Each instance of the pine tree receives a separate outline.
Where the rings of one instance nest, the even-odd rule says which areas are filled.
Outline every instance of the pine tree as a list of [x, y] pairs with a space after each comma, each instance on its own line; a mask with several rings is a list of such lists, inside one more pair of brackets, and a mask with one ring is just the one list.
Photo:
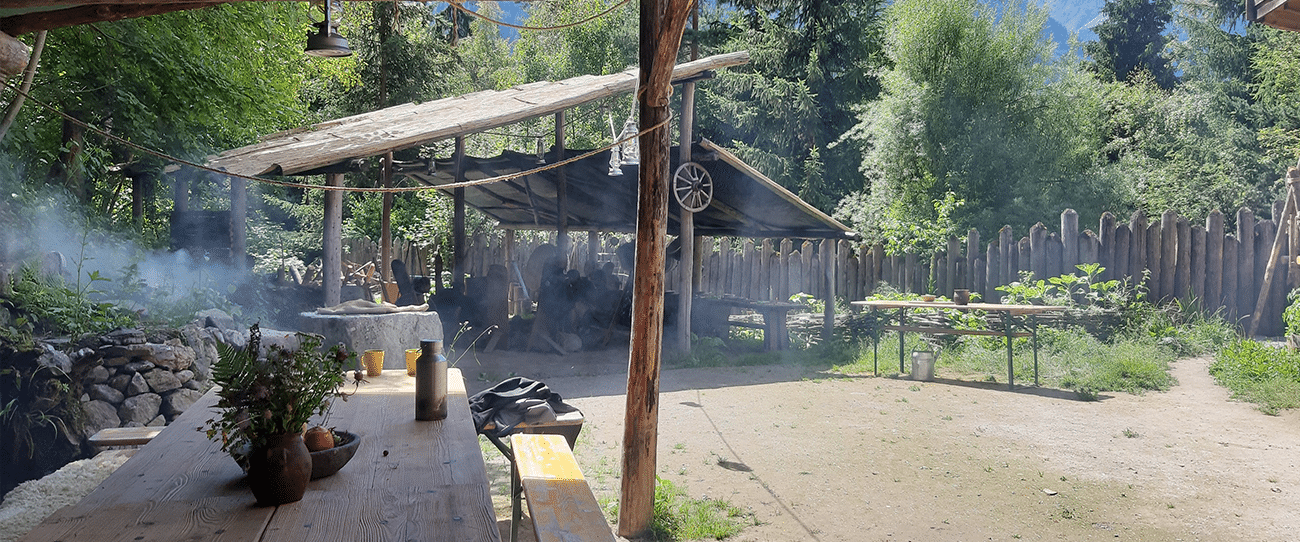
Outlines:
[[1161, 55], [1168, 38], [1163, 34], [1172, 17], [1172, 0], [1108, 0], [1101, 11], [1107, 19], [1094, 28], [1098, 41], [1085, 43], [1085, 51], [1093, 58], [1094, 70], [1105, 79], [1127, 82], [1134, 74], [1134, 70], [1145, 69], [1162, 88], [1171, 88], [1175, 82], [1175, 76], [1168, 59]]

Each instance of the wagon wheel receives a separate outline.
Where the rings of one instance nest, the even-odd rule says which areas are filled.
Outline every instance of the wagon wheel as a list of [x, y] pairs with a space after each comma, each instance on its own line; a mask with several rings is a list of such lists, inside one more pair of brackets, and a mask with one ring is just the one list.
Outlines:
[[675, 172], [673, 179], [673, 189], [676, 199], [683, 209], [692, 212], [699, 212], [707, 208], [711, 201], [713, 194], [713, 184], [710, 174], [700, 164], [693, 162], [687, 162], [680, 165]]

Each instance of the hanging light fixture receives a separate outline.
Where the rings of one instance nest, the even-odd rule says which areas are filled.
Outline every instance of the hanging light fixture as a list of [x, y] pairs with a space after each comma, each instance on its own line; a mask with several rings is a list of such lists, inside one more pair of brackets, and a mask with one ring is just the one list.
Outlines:
[[318, 29], [314, 32], [309, 32], [305, 52], [310, 55], [322, 57], [339, 57], [350, 56], [352, 52], [346, 39], [338, 31], [338, 18], [341, 14], [343, 5], [341, 0], [323, 0], [318, 3], [312, 2], [324, 11], [324, 21], [312, 24]]
[[639, 151], [637, 135], [639, 131], [638, 124], [633, 118], [629, 117], [625, 123], [622, 131], [618, 137], [619, 140], [625, 140], [621, 144], [622, 165], [639, 165]]
[[[611, 154], [609, 161], [609, 165], [608, 176], [621, 176], [623, 173], [620, 167], [623, 162], [620, 155], [621, 144], [615, 144], [610, 148]], [[612, 134], [616, 134], [612, 114], [608, 116], [609, 125]], [[619, 141], [619, 137], [615, 135], [615, 142]]]
[[621, 162], [622, 165], [639, 165], [639, 147], [636, 135], [640, 132], [635, 118], [635, 114], [639, 85], [639, 78], [637, 79], [632, 96], [632, 103], [630, 107], [629, 114], [626, 120], [621, 133], [616, 138], [617, 141], [627, 139], [620, 144], [622, 157]]
[[536, 142], [536, 164], [539, 165], [546, 164], [545, 156], [544, 137], [538, 136]]

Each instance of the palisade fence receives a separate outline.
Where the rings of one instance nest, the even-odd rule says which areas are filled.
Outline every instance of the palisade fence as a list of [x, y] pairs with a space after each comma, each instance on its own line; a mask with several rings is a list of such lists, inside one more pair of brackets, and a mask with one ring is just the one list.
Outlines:
[[[756, 300], [787, 300], [799, 292], [819, 298], [827, 297], [827, 268], [832, 266], [834, 296], [848, 300], [865, 299], [883, 282], [900, 291], [951, 296], [954, 289], [963, 288], [980, 293], [985, 301], [996, 302], [1002, 297], [997, 287], [1021, 280], [1021, 272], [1028, 271], [1036, 278], [1048, 278], [1071, 272], [1082, 275], [1075, 265], [1095, 262], [1106, 268], [1101, 278], [1143, 281], [1151, 301], [1162, 302], [1179, 301], [1206, 314], [1218, 313], [1248, 330], [1275, 238], [1281, 236], [1281, 253], [1257, 332], [1266, 335], [1280, 335], [1287, 292], [1300, 284], [1300, 236], [1291, 235], [1272, 220], [1258, 219], [1245, 207], [1237, 212], [1235, 231], [1226, 231], [1224, 217], [1218, 210], [1196, 224], [1172, 212], [1149, 218], [1139, 210], [1123, 224], [1109, 211], [1101, 216], [1096, 232], [1080, 229], [1076, 212], [1068, 209], [1061, 214], [1059, 231], [1050, 231], [1040, 222], [1018, 239], [1008, 225], [988, 239], [972, 228], [964, 238], [950, 237], [945, 248], [932, 254], [887, 255], [881, 242], [703, 237], [699, 244], [701, 293], [705, 295], [733, 295]], [[529, 259], [542, 244], [554, 245], [554, 234], [517, 239], [510, 234], [470, 237], [465, 271], [472, 276], [485, 276], [489, 265], [505, 264], [510, 253], [515, 265], [506, 267], [511, 278], [528, 276]], [[618, 263], [614, 250], [628, 235], [571, 233], [569, 268], [583, 271], [606, 262]], [[678, 291], [678, 272], [667, 274], [667, 290]], [[1282, 200], [1273, 205], [1272, 216], [1282, 216]], [[430, 269], [433, 265], [427, 262], [412, 269]]]

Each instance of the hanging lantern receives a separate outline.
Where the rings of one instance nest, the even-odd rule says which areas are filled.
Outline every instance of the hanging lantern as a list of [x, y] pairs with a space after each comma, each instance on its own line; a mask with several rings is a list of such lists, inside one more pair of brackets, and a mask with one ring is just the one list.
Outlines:
[[536, 141], [536, 164], [541, 165], [546, 163], [545, 156], [545, 152], [544, 141], [542, 137], [538, 137]]
[[324, 20], [318, 23], [312, 23], [318, 30], [309, 33], [305, 52], [310, 55], [324, 57], [339, 57], [350, 56], [352, 52], [346, 39], [338, 31], [339, 20], [342, 14], [343, 8], [342, 0], [316, 0], [311, 4], [324, 12]]
[[625, 140], [620, 145], [622, 158], [621, 165], [639, 165], [639, 150], [637, 134], [640, 132], [636, 121], [629, 117], [625, 123], [621, 134], [619, 135], [618, 140]]
[[610, 149], [611, 153], [609, 161], [609, 165], [608, 176], [620, 176], [624, 174], [619, 166], [623, 163], [620, 158], [620, 146], [616, 145]]

